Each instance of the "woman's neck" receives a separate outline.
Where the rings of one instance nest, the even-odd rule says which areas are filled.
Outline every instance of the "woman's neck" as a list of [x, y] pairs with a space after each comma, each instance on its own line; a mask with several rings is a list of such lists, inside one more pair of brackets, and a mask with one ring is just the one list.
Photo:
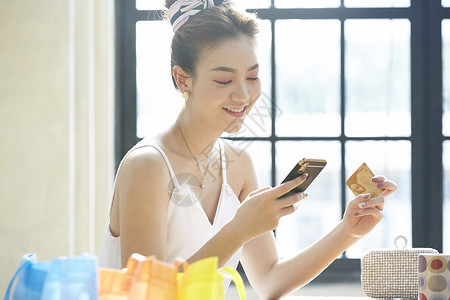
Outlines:
[[179, 115], [174, 129], [178, 131], [177, 135], [180, 143], [185, 144], [186, 150], [186, 155], [190, 157], [191, 153], [195, 158], [203, 163], [207, 162], [210, 156], [211, 151], [221, 133], [220, 131], [209, 126], [199, 118], [192, 118], [183, 110]]

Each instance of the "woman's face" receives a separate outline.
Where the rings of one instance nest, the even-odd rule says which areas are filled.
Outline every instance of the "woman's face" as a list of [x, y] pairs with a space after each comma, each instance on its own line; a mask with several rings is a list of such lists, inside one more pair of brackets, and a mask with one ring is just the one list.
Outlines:
[[217, 47], [204, 53], [198, 63], [195, 76], [192, 81], [190, 99], [188, 104], [192, 110], [196, 117], [200, 117], [210, 126], [221, 131], [230, 132], [236, 132], [242, 127], [242, 123], [245, 117], [250, 111], [260, 95], [261, 90], [261, 86], [258, 74], [259, 70], [257, 58], [253, 41], [247, 37], [243, 36], [237, 38], [225, 40]]

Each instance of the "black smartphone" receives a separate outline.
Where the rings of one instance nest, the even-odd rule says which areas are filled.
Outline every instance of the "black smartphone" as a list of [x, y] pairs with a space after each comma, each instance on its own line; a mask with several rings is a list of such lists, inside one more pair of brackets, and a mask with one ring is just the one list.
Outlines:
[[307, 188], [314, 180], [319, 174], [326, 165], [327, 164], [326, 160], [320, 159], [315, 159], [303, 158], [298, 162], [282, 182], [283, 183], [291, 180], [306, 173], [308, 176], [304, 182], [287, 193], [278, 198], [282, 198], [300, 192], [304, 192]]

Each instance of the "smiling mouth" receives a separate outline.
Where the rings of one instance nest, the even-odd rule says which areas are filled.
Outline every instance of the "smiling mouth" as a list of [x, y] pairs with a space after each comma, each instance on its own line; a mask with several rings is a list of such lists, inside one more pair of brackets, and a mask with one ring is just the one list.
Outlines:
[[227, 111], [235, 113], [239, 113], [243, 112], [246, 108], [246, 106], [245, 106], [241, 108], [224, 108], [226, 107], [222, 108]]

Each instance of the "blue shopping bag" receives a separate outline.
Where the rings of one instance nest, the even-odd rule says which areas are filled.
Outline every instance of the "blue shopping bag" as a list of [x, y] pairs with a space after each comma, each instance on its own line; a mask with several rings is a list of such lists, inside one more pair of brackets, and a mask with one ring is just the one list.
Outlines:
[[[62, 257], [56, 258], [48, 262], [37, 262], [35, 254], [30, 253], [24, 256], [11, 280], [4, 298], [4, 300], [9, 300], [12, 292], [12, 300], [45, 300], [93, 300], [98, 298], [98, 272], [97, 261], [95, 257], [84, 254], [76, 257]], [[17, 281], [13, 292], [13, 286], [15, 281]]]
[[40, 300], [43, 287], [50, 264], [50, 262], [37, 262], [36, 256], [34, 253], [30, 253], [23, 256], [10, 282], [3, 300], [10, 300], [12, 289], [13, 291], [13, 285], [16, 281], [12, 300], [16, 300], [26, 299], [33, 300]]
[[84, 254], [76, 257], [63, 257], [52, 260], [43, 288], [41, 298], [43, 300], [93, 300], [98, 298], [98, 266], [96, 258], [92, 256]]

